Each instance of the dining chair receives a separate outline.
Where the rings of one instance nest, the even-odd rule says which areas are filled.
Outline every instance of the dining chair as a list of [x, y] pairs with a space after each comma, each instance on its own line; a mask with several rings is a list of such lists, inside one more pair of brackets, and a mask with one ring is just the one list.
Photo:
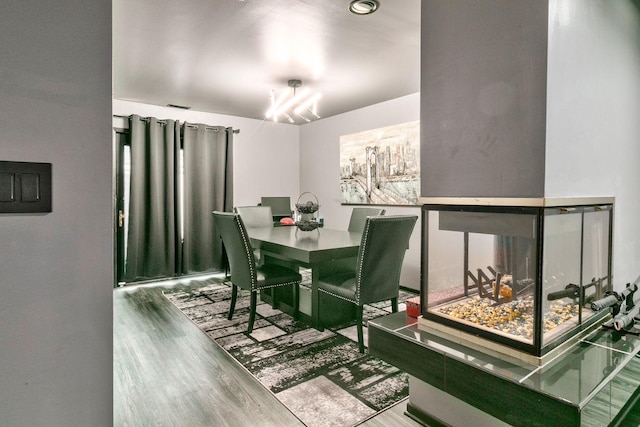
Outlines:
[[357, 232], [362, 232], [365, 225], [365, 221], [368, 216], [380, 216], [385, 214], [386, 210], [381, 208], [367, 207], [354, 207], [351, 214], [350, 221], [348, 227], [348, 231]]
[[236, 213], [213, 211], [215, 228], [221, 236], [228, 258], [230, 269], [230, 279], [232, 283], [232, 292], [231, 303], [227, 319], [231, 320], [235, 310], [238, 288], [250, 291], [250, 312], [247, 333], [251, 333], [254, 325], [258, 294], [261, 290], [290, 285], [293, 289], [293, 304], [294, 313], [298, 313], [298, 293], [301, 276], [298, 272], [276, 264], [269, 264], [257, 266], [253, 253], [253, 249], [241, 216]]
[[[241, 217], [246, 228], [272, 228], [274, 225], [271, 206], [239, 206], [234, 208], [234, 209]], [[261, 252], [259, 248], [254, 248], [253, 253], [258, 264], [261, 265], [264, 261], [262, 258]]]
[[[337, 274], [319, 278], [318, 287], [319, 292], [344, 300], [356, 305], [356, 315], [359, 351], [364, 354], [363, 323], [363, 305], [387, 300], [391, 300], [392, 311], [397, 313], [398, 307], [399, 283], [402, 264], [410, 237], [418, 217], [405, 215], [395, 215], [393, 216], [370, 216], [365, 219], [365, 224], [354, 270], [343, 272]], [[323, 301], [321, 297], [320, 317], [323, 311]]]
[[239, 206], [234, 208], [234, 209], [242, 218], [244, 224], [246, 228], [261, 227], [273, 227], [274, 223], [271, 206]]
[[262, 196], [260, 204], [262, 206], [267, 206], [271, 207], [274, 221], [278, 221], [283, 218], [292, 217], [291, 201], [289, 196], [278, 196], [274, 197], [270, 196]]

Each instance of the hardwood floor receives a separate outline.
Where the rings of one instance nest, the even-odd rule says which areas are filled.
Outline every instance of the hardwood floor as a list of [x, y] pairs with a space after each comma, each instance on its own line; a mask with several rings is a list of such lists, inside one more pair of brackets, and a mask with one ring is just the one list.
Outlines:
[[[168, 301], [162, 295], [163, 289], [169, 286], [189, 286], [168, 282], [161, 284], [131, 286], [114, 289], [114, 426], [304, 426], [280, 402]], [[402, 427], [415, 427], [420, 425], [403, 415], [406, 404], [402, 402], [362, 424], [367, 427], [397, 426]]]

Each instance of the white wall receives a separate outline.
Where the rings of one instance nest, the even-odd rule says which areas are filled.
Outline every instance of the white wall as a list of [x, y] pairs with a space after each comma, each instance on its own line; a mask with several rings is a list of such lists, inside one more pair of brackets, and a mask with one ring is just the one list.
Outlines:
[[[293, 204], [299, 194], [299, 127], [291, 125], [225, 115], [164, 107], [113, 99], [113, 114], [121, 116], [136, 114], [146, 117], [151, 116], [163, 119], [172, 119], [194, 123], [202, 123], [214, 126], [232, 127], [241, 131], [234, 135], [234, 206], [251, 205], [259, 204], [261, 196], [290, 196]], [[126, 119], [114, 119], [114, 126], [126, 127]]]
[[[319, 197], [320, 213], [324, 218], [326, 227], [346, 230], [353, 206], [340, 205], [339, 176], [340, 136], [412, 121], [420, 120], [420, 93], [413, 94], [300, 126], [300, 192], [309, 191]], [[419, 220], [412, 235], [409, 249], [406, 254], [401, 279], [401, 285], [413, 289], [420, 289], [420, 237], [421, 229]], [[414, 214], [420, 216], [420, 207], [385, 207], [387, 215], [402, 214]]]
[[[321, 214], [328, 228], [347, 229], [352, 206], [341, 206], [339, 198], [339, 139], [341, 135], [412, 121], [419, 120], [419, 93], [414, 94], [301, 126], [295, 126], [252, 119], [164, 107], [113, 99], [113, 115], [126, 116], [133, 114], [215, 125], [229, 126], [240, 129], [240, 133], [234, 136], [234, 194], [235, 206], [257, 204], [262, 196], [290, 196], [293, 204], [302, 192], [310, 191], [319, 198]], [[419, 290], [420, 256], [420, 225], [418, 222], [412, 236], [409, 250], [406, 255], [401, 282], [403, 286]], [[413, 207], [385, 207], [388, 214], [420, 214], [420, 209]], [[114, 126], [126, 127], [126, 119], [114, 118]]]
[[34, 0], [4, 0], [0, 20], [0, 160], [52, 163], [52, 212], [44, 214], [0, 214], [0, 426], [112, 426], [112, 301], [113, 271], [111, 108], [111, 4], [110, 0], [49, 2]]
[[640, 9], [637, 2], [629, 0], [590, 0], [586, 1], [552, 0], [549, 4], [549, 26], [545, 197], [581, 196], [615, 196], [614, 243], [614, 286], [619, 289], [640, 275], [640, 222], [637, 217], [640, 210]]

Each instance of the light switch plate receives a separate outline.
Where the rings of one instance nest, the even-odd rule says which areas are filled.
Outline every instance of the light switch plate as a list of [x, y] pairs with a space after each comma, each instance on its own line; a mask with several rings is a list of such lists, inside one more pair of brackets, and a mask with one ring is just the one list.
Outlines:
[[51, 163], [16, 162], [8, 161], [0, 161], [0, 213], [39, 213], [52, 211], [52, 190], [51, 175], [52, 167]]

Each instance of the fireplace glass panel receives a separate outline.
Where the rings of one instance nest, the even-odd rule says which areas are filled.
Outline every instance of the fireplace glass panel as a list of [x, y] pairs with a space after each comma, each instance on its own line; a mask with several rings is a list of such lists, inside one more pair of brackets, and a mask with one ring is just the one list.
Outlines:
[[446, 332], [459, 331], [538, 356], [543, 355], [603, 315], [590, 310], [590, 302], [611, 290], [610, 275], [611, 218], [612, 204], [601, 206], [577, 206], [565, 207], [437, 205], [423, 205], [423, 228], [426, 249], [423, 253], [422, 315], [429, 326]]

